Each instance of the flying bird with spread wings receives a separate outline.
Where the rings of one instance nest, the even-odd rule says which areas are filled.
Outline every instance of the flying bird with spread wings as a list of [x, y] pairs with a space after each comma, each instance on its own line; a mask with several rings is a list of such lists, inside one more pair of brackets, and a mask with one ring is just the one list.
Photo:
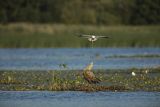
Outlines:
[[110, 38], [108, 36], [104, 36], [92, 35], [80, 34], [79, 37], [86, 38], [91, 42], [94, 42], [100, 38]]

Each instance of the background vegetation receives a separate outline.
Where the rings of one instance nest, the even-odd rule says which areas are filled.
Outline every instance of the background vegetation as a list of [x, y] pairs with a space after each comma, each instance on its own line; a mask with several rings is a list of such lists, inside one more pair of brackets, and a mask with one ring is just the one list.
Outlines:
[[19, 24], [14, 24], [0, 25], [0, 47], [3, 48], [31, 48], [52, 47], [91, 47], [91, 43], [86, 39], [77, 37], [79, 36], [77, 35], [83, 33], [85, 34], [89, 34], [106, 35], [110, 37], [109, 39], [102, 39], [94, 43], [94, 47], [159, 47], [160, 45], [160, 35], [159, 37], [160, 31], [160, 26], [99, 26], [79, 25], [71, 25], [57, 24], [59, 25], [53, 24], [35, 24], [17, 23]]
[[144, 24], [142, 25], [155, 24], [160, 24], [160, 0], [0, 0], [0, 23], [19, 22], [23, 22], [44, 23], [55, 23], [76, 24], [84, 24], [103, 25], [109, 25], [128, 24], [137, 25]]
[[94, 44], [98, 47], [160, 47], [160, 25], [160, 0], [0, 0], [0, 48], [17, 48], [22, 47], [28, 48], [33, 47], [87, 47], [91, 44], [86, 40], [77, 38], [76, 35], [82, 33], [89, 34], [106, 35], [112, 38], [98, 41]]

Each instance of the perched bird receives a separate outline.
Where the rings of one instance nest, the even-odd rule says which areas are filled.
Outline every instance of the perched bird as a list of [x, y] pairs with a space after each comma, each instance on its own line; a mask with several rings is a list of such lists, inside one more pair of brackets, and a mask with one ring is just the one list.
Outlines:
[[132, 76], [136, 76], [135, 72], [132, 72]]
[[80, 34], [79, 37], [87, 38], [90, 42], [93, 42], [99, 39], [100, 38], [110, 38], [107, 36], [103, 36], [91, 35]]
[[97, 78], [91, 70], [92, 70], [93, 66], [93, 62], [92, 62], [84, 69], [83, 74], [84, 77], [86, 81], [87, 80], [90, 84], [93, 83], [95, 84], [100, 82], [101, 80]]

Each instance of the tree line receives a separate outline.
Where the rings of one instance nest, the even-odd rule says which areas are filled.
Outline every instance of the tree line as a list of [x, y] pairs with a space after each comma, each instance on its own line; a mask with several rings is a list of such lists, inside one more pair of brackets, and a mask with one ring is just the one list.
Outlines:
[[160, 24], [160, 0], [0, 0], [0, 23], [21, 22], [42, 23], [56, 23], [75, 24], [108, 25], [117, 25], [121, 24], [128, 25], [141, 25], [156, 24]]

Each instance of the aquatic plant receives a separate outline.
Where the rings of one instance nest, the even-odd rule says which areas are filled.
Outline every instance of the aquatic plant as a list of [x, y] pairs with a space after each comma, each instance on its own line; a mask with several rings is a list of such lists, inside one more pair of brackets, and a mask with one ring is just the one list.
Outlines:
[[[160, 70], [159, 68], [151, 69], [137, 69], [133, 68], [135, 69], [121, 70], [109, 70], [105, 71], [101, 70], [94, 71], [95, 75], [103, 81], [98, 84], [89, 84], [89, 83], [85, 81], [82, 75], [82, 71], [56, 71], [52, 70], [48, 71], [0, 71], [0, 86], [1, 84], [0, 90], [40, 90], [61, 91], [160, 91]], [[132, 76], [131, 73], [132, 71], [136, 72], [136, 76]], [[145, 70], [149, 70], [149, 73], [144, 73]]]

